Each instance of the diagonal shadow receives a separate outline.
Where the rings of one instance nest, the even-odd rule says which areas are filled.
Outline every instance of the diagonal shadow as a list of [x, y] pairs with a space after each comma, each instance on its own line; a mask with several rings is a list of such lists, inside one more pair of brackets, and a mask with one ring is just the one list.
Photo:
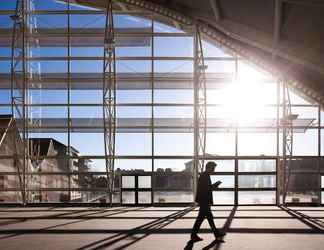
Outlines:
[[[52, 226], [47, 227], [39, 229], [38, 230], [40, 231], [52, 229], [60, 226], [64, 226], [69, 225], [94, 219], [93, 217], [88, 217], [87, 219], [83, 219], [83, 218], [84, 217], [80, 216], [81, 219], [77, 221], [75, 221], [64, 223], [59, 224]], [[130, 210], [126, 207], [121, 209], [122, 211], [118, 210], [120, 211], [107, 215], [106, 217], [131, 211], [135, 211], [146, 208], [144, 207], [143, 207], [136, 209]], [[1, 237], [0, 236], [0, 240], [1, 240], [18, 236], [24, 233], [17, 233], [15, 234], [9, 235]], [[87, 216], [95, 214], [104, 213], [108, 211], [105, 209], [103, 210], [94, 212], [86, 214]], [[62, 216], [52, 215], [54, 216], [50, 216], [50, 218], [54, 218], [57, 219], [57, 217], [61, 217]], [[77, 211], [73, 211], [75, 212], [67, 213], [70, 214], [77, 213]], [[36, 217], [31, 219], [40, 219]], [[72, 218], [66, 218], [69, 219], [74, 219]], [[47, 217], [46, 217], [47, 219], [49, 218]], [[112, 210], [107, 210], [110, 211]], [[81, 211], [84, 212], [86, 211]], [[42, 218], [44, 217], [39, 217]], [[65, 213], [64, 215], [66, 215]], [[25, 221], [27, 221], [26, 219]], [[12, 224], [14, 224], [13, 222]]]
[[[161, 229], [166, 226], [193, 210], [194, 207], [190, 207], [183, 210], [177, 211], [176, 212], [164, 217], [156, 219], [156, 220], [134, 228], [130, 230], [125, 234], [121, 233], [89, 244], [77, 249], [79, 250], [92, 249], [92, 250], [99, 249], [103, 249], [109, 246], [111, 246], [120, 241], [129, 238], [133, 238], [133, 240], [121, 246], [114, 248], [116, 250], [121, 250], [126, 248], [140, 240], [145, 238], [154, 232]], [[144, 232], [143, 236], [138, 237], [134, 239], [134, 235], [138, 234], [140, 230]]]
[[281, 209], [282, 209], [290, 215], [296, 218], [302, 222], [316, 231], [318, 230], [324, 232], [324, 223], [321, 221], [317, 219], [311, 217], [305, 214], [293, 209], [286, 207], [282, 206]]
[[[237, 210], [237, 206], [233, 206], [231, 212], [227, 218], [227, 219], [222, 229], [225, 232], [229, 230], [233, 220], [235, 216], [235, 214]], [[208, 245], [203, 248], [203, 250], [207, 250], [212, 248], [218, 250], [216, 249], [220, 249], [221, 245], [221, 243], [226, 243], [224, 242], [223, 237], [219, 239], [216, 239], [213, 241]], [[184, 249], [185, 250], [190, 250], [192, 249], [195, 242], [191, 240], [190, 239], [187, 243], [187, 244]]]

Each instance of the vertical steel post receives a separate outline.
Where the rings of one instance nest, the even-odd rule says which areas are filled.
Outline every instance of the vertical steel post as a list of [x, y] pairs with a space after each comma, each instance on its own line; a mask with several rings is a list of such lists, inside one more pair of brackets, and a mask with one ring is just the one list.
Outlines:
[[109, 195], [110, 205], [112, 205], [113, 194], [114, 184], [114, 170], [115, 148], [116, 119], [116, 69], [115, 46], [115, 41], [114, 26], [113, 17], [112, 0], [108, 0], [106, 8], [106, 21], [105, 25], [104, 46], [103, 73], [103, 119], [104, 135], [105, 157], [107, 184], [108, 193]]
[[73, 180], [73, 178], [71, 178], [71, 171], [73, 167], [73, 165], [71, 161], [71, 124], [72, 126], [71, 117], [70, 99], [71, 89], [71, 17], [70, 12], [71, 6], [70, 1], [72, 0], [68, 0], [67, 11], [68, 18], [67, 19], [67, 93], [67, 99], [68, 107], [67, 109], [68, 121], [67, 125], [68, 131], [67, 130], [68, 136], [68, 147], [67, 156], [68, 186], [68, 193], [69, 201], [71, 201], [71, 180]]
[[282, 119], [283, 133], [283, 185], [283, 203], [285, 206], [286, 202], [286, 198], [289, 187], [290, 181], [290, 175], [292, 158], [293, 150], [293, 119], [294, 119], [292, 115], [290, 98], [288, 85], [287, 80], [283, 80], [282, 82], [283, 96], [283, 115]]
[[277, 155], [276, 164], [276, 205], [280, 205], [280, 171], [279, 167], [280, 161], [280, 149], [279, 145], [280, 141], [280, 99], [280, 83], [278, 80], [276, 84], [277, 91], [276, 104], [277, 104], [276, 111], [276, 120], [277, 118], [276, 125], [276, 157]]
[[16, 5], [15, 14], [10, 17], [14, 21], [13, 26], [11, 50], [11, 107], [12, 117], [16, 122], [19, 132], [22, 136], [22, 142], [23, 148], [21, 153], [17, 145], [19, 142], [19, 138], [15, 138], [14, 143], [15, 153], [15, 158], [14, 160], [17, 164], [17, 170], [21, 192], [22, 199], [22, 203], [26, 205], [26, 177], [25, 179], [26, 171], [28, 150], [27, 139], [27, 126], [28, 118], [26, 110], [26, 92], [27, 88], [26, 51], [26, 0], [17, 0]]
[[[195, 178], [197, 181], [198, 173], [203, 171], [204, 165], [206, 142], [207, 119], [206, 114], [206, 80], [205, 71], [207, 67], [204, 61], [202, 41], [200, 32], [198, 24], [197, 26], [196, 24], [194, 32], [194, 96], [194, 172]], [[195, 194], [196, 187], [194, 187], [194, 192]]]
[[[238, 186], [238, 148], [238, 122], [236, 118], [235, 119], [235, 151], [234, 170], [234, 205], [237, 206], [238, 204], [239, 195], [238, 194], [239, 187]], [[239, 56], [235, 55], [235, 84], [238, 84], [237, 80], [238, 78], [238, 66], [239, 68], [238, 61], [238, 57]]]
[[155, 167], [154, 158], [155, 152], [154, 141], [155, 143], [154, 136], [154, 125], [155, 127], [154, 118], [154, 101], [155, 103], [154, 94], [154, 85], [155, 87], [154, 80], [154, 25], [153, 16], [151, 16], [151, 105], [152, 103], [151, 110], [151, 154], [152, 158], [151, 163], [151, 173], [152, 171], [151, 178], [151, 201], [152, 205], [154, 202], [154, 198], [155, 180], [155, 173], [154, 171]]

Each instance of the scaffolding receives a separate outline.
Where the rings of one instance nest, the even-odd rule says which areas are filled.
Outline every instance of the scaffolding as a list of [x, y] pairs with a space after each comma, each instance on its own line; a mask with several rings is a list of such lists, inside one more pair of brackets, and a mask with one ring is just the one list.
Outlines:
[[105, 162], [107, 182], [107, 190], [108, 192], [110, 205], [112, 205], [113, 194], [114, 188], [114, 174], [115, 144], [116, 122], [116, 72], [115, 43], [115, 38], [113, 17], [113, 13], [112, 0], [108, 0], [106, 8], [106, 20], [105, 25], [104, 46], [103, 69], [103, 121], [104, 135], [105, 157]]

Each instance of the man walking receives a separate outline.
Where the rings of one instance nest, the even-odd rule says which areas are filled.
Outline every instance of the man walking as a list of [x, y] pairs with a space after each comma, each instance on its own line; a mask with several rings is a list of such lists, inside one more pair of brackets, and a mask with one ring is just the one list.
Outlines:
[[206, 168], [204, 172], [200, 174], [198, 181], [196, 199], [194, 200], [198, 203], [199, 207], [199, 213], [194, 224], [191, 235], [191, 241], [201, 241], [202, 239], [197, 234], [204, 219], [207, 218], [209, 224], [215, 236], [215, 238], [224, 236], [226, 233], [219, 231], [216, 227], [214, 223], [213, 217], [210, 206], [213, 202], [212, 191], [218, 187], [221, 183], [221, 181], [217, 181], [217, 182], [211, 185], [210, 174], [214, 172], [215, 168], [218, 165], [214, 162], [210, 161], [206, 163]]

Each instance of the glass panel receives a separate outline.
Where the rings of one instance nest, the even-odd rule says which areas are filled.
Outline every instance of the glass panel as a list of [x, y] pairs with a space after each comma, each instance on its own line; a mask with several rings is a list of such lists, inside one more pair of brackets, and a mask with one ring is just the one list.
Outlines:
[[208, 41], [204, 41], [202, 42], [204, 57], [225, 57], [232, 58], [232, 56], [228, 54], [224, 51], [211, 43], [207, 42]]
[[262, 204], [275, 204], [276, 202], [276, 195], [275, 191], [239, 191], [238, 194], [238, 203], [241, 204], [257, 204], [255, 205]]
[[291, 171], [296, 173], [297, 172], [313, 172], [317, 173], [318, 172], [319, 164], [319, 159], [315, 158], [311, 159], [307, 158], [293, 158], [290, 164], [291, 168]]
[[154, 160], [154, 171], [159, 172], [192, 172], [193, 170], [193, 160], [189, 159], [168, 159], [164, 160]]
[[147, 133], [117, 133], [116, 136], [116, 155], [151, 155], [152, 146], [151, 145], [151, 134]]
[[238, 154], [241, 155], [247, 155], [245, 156], [252, 155], [266, 155], [275, 156], [276, 154], [276, 134], [274, 133], [244, 133], [240, 132], [238, 136]]
[[[15, 189], [19, 190], [20, 188], [19, 176], [14, 174], [6, 175], [0, 173], [0, 192], [7, 189]], [[7, 166], [13, 164], [13, 160], [7, 160], [1, 159], [0, 162], [0, 166], [5, 168], [1, 168], [1, 172], [12, 172], [17, 171], [17, 169], [12, 167], [13, 166]], [[1, 200], [1, 196], [0, 198]]]
[[21, 203], [21, 192], [17, 191], [0, 191], [0, 203]]
[[306, 156], [311, 155], [318, 155], [318, 130], [316, 129], [309, 129], [301, 133], [294, 133], [293, 152], [294, 155]]
[[154, 117], [157, 118], [193, 118], [193, 107], [186, 107], [172, 106], [170, 107], [154, 107]]
[[151, 188], [151, 176], [138, 176], [138, 188]]
[[116, 28], [143, 28], [141, 27], [150, 28], [147, 30], [152, 30], [150, 29], [151, 25], [151, 20], [148, 19], [143, 17], [138, 17], [132, 16], [125, 14], [117, 14], [115, 15], [114, 16], [114, 24]]
[[[215, 159], [217, 160], [213, 160], [217, 165], [215, 169], [216, 174], [218, 172], [234, 172], [234, 169], [235, 165], [234, 167], [235, 161], [233, 160], [221, 160]], [[210, 160], [208, 160], [204, 163], [206, 163]]]
[[274, 175], [239, 175], [238, 180], [239, 189], [240, 188], [275, 188], [276, 186], [276, 176]]
[[233, 205], [234, 203], [234, 192], [228, 191], [213, 191], [213, 199], [214, 205]]
[[207, 65], [206, 73], [224, 73], [233, 74], [235, 71], [235, 62], [233, 61], [216, 61], [206, 60], [205, 63], [205, 65]]
[[172, 168], [166, 168], [165, 170], [161, 168], [157, 168], [157, 170], [154, 176], [154, 202], [162, 203], [169, 202], [175, 203], [178, 202], [193, 202], [193, 185], [192, 172], [183, 171], [179, 172], [175, 172], [170, 169]]
[[[117, 59], [119, 58], [117, 57], [147, 57], [151, 56], [151, 50], [152, 38], [148, 36], [147, 37], [141, 36], [134, 36], [128, 35], [118, 40], [117, 41], [117, 46], [119, 45], [120, 47], [116, 47], [116, 51], [115, 51]], [[135, 42], [135, 47], [134, 45]]]
[[318, 174], [303, 173], [301, 174], [291, 174], [290, 178], [289, 189], [289, 190], [298, 192], [301, 191], [315, 191], [319, 189], [320, 187], [320, 179]]
[[41, 202], [46, 203], [48, 202], [59, 203], [57, 202], [63, 203], [67, 203], [71, 201], [70, 198], [69, 192], [65, 191], [40, 191], [38, 192], [33, 192], [32, 195], [35, 196], [34, 198], [36, 201], [38, 197], [40, 203]]
[[135, 204], [135, 192], [128, 192], [130, 191], [124, 192], [123, 190], [122, 195], [122, 204]]
[[154, 56], [161, 57], [169, 56], [176, 57], [192, 57], [193, 55], [193, 38], [191, 37], [155, 37], [154, 40]]
[[37, 88], [33, 89], [29, 89], [28, 93], [29, 95], [29, 104], [67, 104], [67, 99], [68, 101], [67, 95], [68, 91], [66, 90], [49, 90], [38, 88], [40, 89]]
[[68, 15], [58, 14], [52, 15], [54, 14], [46, 14], [44, 15], [30, 15], [30, 18], [33, 19], [34, 26], [39, 32], [41, 28], [42, 29], [52, 29], [61, 28], [65, 30], [67, 29], [68, 22]]
[[119, 173], [127, 172], [128, 173], [137, 172], [135, 173], [147, 172], [151, 172], [152, 170], [152, 160], [148, 159], [115, 159], [115, 171]]
[[[13, 22], [11, 18], [10, 19], [10, 15], [6, 15], [2, 14], [0, 16], [0, 29], [7, 29], [12, 27], [13, 26]], [[1, 7], [0, 9], [2, 9]], [[2, 3], [1, 4], [2, 6]]]
[[193, 202], [193, 192], [191, 191], [167, 191], [169, 192], [163, 191], [155, 191], [154, 194], [154, 202], [157, 203], [184, 203]]
[[79, 15], [75, 14], [71, 14], [73, 15], [70, 15], [71, 21], [70, 26], [71, 24], [71, 28], [79, 28], [83, 29], [98, 28], [105, 28], [105, 15], [103, 14], [87, 14], [85, 19], [85, 15], [81, 14]]
[[138, 192], [138, 203], [141, 204], [150, 204], [152, 201], [151, 196], [151, 192]]
[[10, 104], [11, 102], [11, 95], [10, 90], [1, 89], [0, 92], [0, 103], [3, 104]]
[[286, 202], [293, 203], [311, 203], [318, 204], [320, 203], [319, 194], [318, 190], [308, 190], [304, 191], [300, 191], [292, 192], [287, 193], [286, 200]]
[[149, 107], [135, 107], [128, 106], [124, 107], [117, 107], [116, 110], [116, 117], [121, 118], [150, 118], [151, 116], [151, 108]]
[[119, 103], [151, 103], [151, 90], [118, 90], [117, 93], [116, 102]]
[[[116, 65], [116, 69], [118, 73], [132, 73], [135, 75], [139, 73], [147, 73], [151, 71], [151, 61], [130, 60], [129, 60], [117, 60]], [[102, 71], [102, 67], [98, 69]]]
[[3, 0], [1, 1], [0, 10], [15, 10], [16, 6], [16, 1], [8, 0]]
[[[102, 99], [103, 97], [102, 90], [89, 90], [91, 89], [83, 90], [77, 90], [71, 89], [70, 92], [70, 100], [71, 104], [102, 104]], [[102, 107], [99, 108], [102, 110]]]
[[52, 0], [34, 0], [32, 1], [32, 5], [35, 11], [36, 10], [63, 10], [67, 9], [67, 4], [63, 2], [60, 2]]
[[192, 74], [193, 70], [193, 62], [188, 60], [166, 60], [160, 61], [162, 60], [158, 61], [155, 61], [154, 64], [154, 69], [156, 73], [167, 73], [171, 74], [176, 73], [188, 73]]
[[206, 138], [206, 154], [210, 156], [224, 156], [235, 155], [235, 133], [207, 133]]
[[160, 89], [156, 90], [154, 90], [154, 99], [155, 103], [177, 103], [188, 104], [193, 103], [193, 90], [189, 89], [180, 89], [182, 90], [176, 89], [168, 90]]
[[238, 171], [241, 172], [275, 172], [276, 170], [276, 160], [265, 160], [261, 159], [259, 160], [239, 160], [238, 163]]
[[184, 31], [175, 27], [161, 23], [154, 21], [154, 32], [157, 33], [184, 33]]
[[211, 175], [210, 177], [212, 184], [218, 181], [219, 181], [223, 182], [217, 187], [222, 188], [234, 188], [234, 176], [226, 175]]
[[309, 126], [310, 124], [313, 126], [317, 126], [318, 124], [318, 107], [296, 107], [292, 106], [291, 108], [292, 110], [292, 114], [294, 114], [298, 115], [298, 120], [301, 119], [306, 120], [302, 123], [305, 124], [302, 126]]
[[104, 137], [103, 133], [71, 133], [70, 135], [71, 145], [74, 149], [78, 151], [80, 155], [87, 156], [85, 155], [91, 156], [91, 155], [95, 156], [99, 155], [100, 156], [104, 156], [105, 152], [104, 151]]
[[[171, 134], [167, 133], [155, 133], [154, 144], [154, 149], [155, 155], [187, 155], [189, 156], [193, 154], [193, 133], [175, 133]], [[171, 143], [173, 142], [178, 142], [176, 143]]]
[[122, 176], [122, 188], [135, 188], [135, 176]]

